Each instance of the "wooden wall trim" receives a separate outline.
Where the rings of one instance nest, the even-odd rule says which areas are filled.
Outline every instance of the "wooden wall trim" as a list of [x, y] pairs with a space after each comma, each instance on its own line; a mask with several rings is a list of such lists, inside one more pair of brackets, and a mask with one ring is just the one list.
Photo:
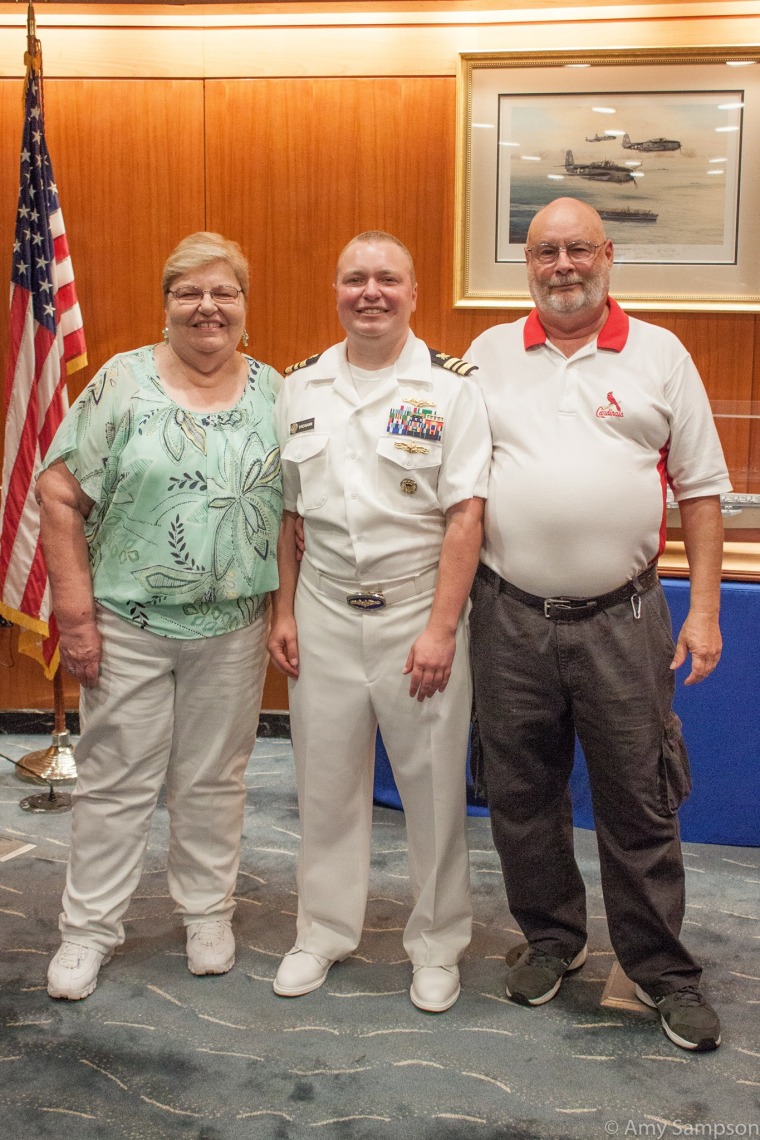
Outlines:
[[[47, 76], [63, 78], [187, 78], [331, 76], [455, 75], [459, 52], [554, 50], [573, 48], [752, 45], [760, 41], [760, 15], [757, 3], [738, 0], [696, 3], [686, 6], [678, 3], [554, 8], [545, 0], [542, 5], [517, 9], [470, 8], [465, 11], [412, 11], [355, 9], [352, 17], [331, 5], [317, 12], [275, 14], [270, 5], [250, 6], [245, 14], [227, 15], [209, 12], [210, 6], [191, 5], [154, 11], [152, 6], [140, 5], [125, 13], [125, 5], [36, 5]], [[25, 41], [24, 5], [0, 3], [0, 76], [22, 76]], [[80, 13], [59, 11], [79, 7]]]
[[[374, 0], [371, 6], [350, 0], [286, 0], [282, 4], [269, 0], [246, 0], [242, 3], [197, 3], [175, 0], [168, 4], [159, 4], [146, 0], [134, 0], [130, 3], [77, 3], [64, 0], [36, 0], [35, 9], [38, 26], [193, 26], [200, 27], [241, 26], [352, 25], [392, 23], [415, 24], [522, 23], [540, 14], [561, 22], [577, 22], [585, 19], [616, 20], [654, 14], [658, 18], [713, 15], [755, 15], [757, 10], [756, 0], [619, 0], [587, 0], [574, 4], [561, 0], [524, 0], [518, 5], [511, 5], [505, 0]], [[27, 9], [16, 0], [4, 0], [0, 5], [0, 20], [9, 15], [19, 27], [25, 23]]]

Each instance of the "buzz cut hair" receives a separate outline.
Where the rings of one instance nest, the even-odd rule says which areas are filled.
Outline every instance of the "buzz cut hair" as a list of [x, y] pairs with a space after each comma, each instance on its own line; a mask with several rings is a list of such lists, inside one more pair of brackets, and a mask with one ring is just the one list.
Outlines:
[[[390, 243], [398, 247], [405, 255], [409, 263], [412, 284], [416, 284], [416, 276], [413, 258], [409, 250], [401, 240], [389, 232], [380, 230], [368, 230], [361, 233], [352, 238], [342, 249], [338, 258], [338, 265], [345, 252], [353, 245], [359, 243], [384, 242]], [[337, 263], [336, 265], [336, 279], [337, 277]]]

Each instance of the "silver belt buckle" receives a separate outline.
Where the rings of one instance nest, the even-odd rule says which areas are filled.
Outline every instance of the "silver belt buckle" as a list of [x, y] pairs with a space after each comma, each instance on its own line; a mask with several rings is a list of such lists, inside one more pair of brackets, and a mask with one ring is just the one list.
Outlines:
[[551, 619], [552, 615], [552, 607], [561, 607], [563, 603], [566, 603], [567, 599], [557, 598], [548, 598], [544, 600], [543, 609], [544, 617], [547, 619]]
[[586, 616], [590, 616], [596, 612], [597, 606], [596, 599], [549, 598], [544, 600], [543, 611], [545, 618], [551, 619], [562, 614], [572, 614]]
[[350, 607], [368, 611], [380, 609], [385, 607], [386, 603], [383, 593], [357, 592], [346, 596], [346, 602]]

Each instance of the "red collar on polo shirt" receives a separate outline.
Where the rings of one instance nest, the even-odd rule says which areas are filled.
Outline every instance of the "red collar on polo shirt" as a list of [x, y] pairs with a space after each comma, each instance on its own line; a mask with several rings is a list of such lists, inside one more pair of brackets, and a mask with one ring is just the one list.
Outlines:
[[[620, 352], [624, 348], [627, 341], [629, 330], [629, 319], [627, 315], [610, 295], [608, 301], [609, 315], [597, 338], [597, 348]], [[546, 332], [538, 316], [537, 310], [533, 309], [527, 319], [523, 330], [524, 346], [526, 350], [545, 344], [547, 340]]]

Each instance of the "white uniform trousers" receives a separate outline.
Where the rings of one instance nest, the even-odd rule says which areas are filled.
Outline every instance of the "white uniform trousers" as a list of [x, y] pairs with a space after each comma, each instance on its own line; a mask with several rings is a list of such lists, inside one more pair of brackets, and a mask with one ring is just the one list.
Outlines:
[[266, 666], [267, 614], [243, 630], [204, 639], [169, 639], [145, 632], [99, 605], [97, 619], [103, 642], [101, 673], [97, 687], [81, 690], [81, 736], [76, 748], [77, 782], [72, 798], [71, 852], [59, 926], [63, 939], [105, 951], [124, 942], [123, 918], [142, 872], [152, 817], [165, 778], [170, 827], [167, 874], [169, 890], [185, 925], [210, 917], [229, 921], [234, 911], [233, 894], [237, 878], [246, 789], [242, 778], [255, 741]]
[[299, 680], [290, 683], [290, 708], [301, 826], [298, 883], [297, 947], [334, 960], [345, 958], [359, 945], [366, 906], [370, 857], [375, 740], [378, 723], [405, 812], [411, 893], [414, 906], [404, 932], [404, 947], [414, 965], [454, 965], [470, 941], [472, 918], [466, 826], [466, 759], [471, 703], [471, 686], [466, 621], [460, 622], [452, 675], [446, 690], [420, 702], [409, 696], [410, 677], [401, 674], [411, 645], [428, 622], [433, 590], [373, 612], [360, 611], [322, 593], [301, 574], [296, 597], [300, 669]]

